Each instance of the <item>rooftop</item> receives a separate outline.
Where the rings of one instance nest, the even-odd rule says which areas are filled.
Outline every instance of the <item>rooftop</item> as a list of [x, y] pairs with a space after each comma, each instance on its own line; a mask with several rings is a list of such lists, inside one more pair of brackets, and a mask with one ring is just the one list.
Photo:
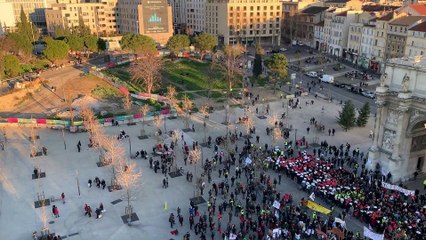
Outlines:
[[363, 7], [362, 5], [362, 10], [368, 12], [386, 11], [394, 10], [399, 8], [399, 6], [383, 5], [364, 5]]
[[386, 13], [380, 17], [375, 20], [388, 21], [389, 21], [393, 19], [394, 13], [395, 12], [391, 11], [387, 13]]
[[414, 10], [421, 15], [426, 16], [426, 5], [422, 4], [412, 4], [408, 6], [410, 7]]
[[317, 14], [325, 11], [329, 8], [328, 7], [314, 6], [310, 6], [312, 7], [308, 7], [302, 10], [301, 13], [308, 14]]
[[343, 11], [341, 12], [336, 14], [335, 16], [342, 16], [346, 17], [347, 15], [347, 11]]
[[414, 31], [422, 32], [426, 32], [426, 22], [422, 22], [422, 23], [416, 25], [409, 29], [409, 30]]
[[402, 16], [404, 17], [400, 17], [390, 22], [389, 24], [393, 25], [404, 26], [409, 26], [422, 19], [425, 19], [426, 17], [424, 16]]

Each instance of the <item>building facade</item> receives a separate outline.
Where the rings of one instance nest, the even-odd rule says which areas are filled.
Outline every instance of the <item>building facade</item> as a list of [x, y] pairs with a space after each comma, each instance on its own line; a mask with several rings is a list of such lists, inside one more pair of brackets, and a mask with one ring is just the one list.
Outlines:
[[131, 33], [147, 35], [153, 38], [158, 43], [162, 45], [166, 44], [168, 40], [173, 34], [172, 9], [167, 0], [120, 0], [117, 5], [118, 19], [117, 17], [118, 27], [118, 33], [121, 34]]
[[116, 21], [117, 17], [116, 8], [117, 0], [103, 0], [99, 2], [85, 3], [69, 3], [53, 4], [51, 8], [45, 10], [47, 30], [50, 35], [53, 35], [58, 27], [71, 29], [78, 26], [82, 23], [89, 28], [92, 34], [99, 36], [109, 36], [117, 34], [117, 23]]
[[187, 23], [186, 16], [187, 12], [186, 7], [186, 0], [171, 0], [170, 2], [172, 9], [173, 23], [174, 31], [177, 35], [178, 34], [186, 33], [186, 21]]
[[186, 0], [186, 23], [188, 34], [195, 34], [203, 32], [205, 29], [205, 4], [206, 0]]
[[395, 19], [389, 22], [387, 32], [387, 37], [386, 54], [385, 59], [403, 57], [405, 53], [405, 48], [407, 40], [408, 29], [414, 25], [420, 23], [426, 19], [422, 16], [403, 16]]
[[206, 32], [215, 35], [218, 39], [220, 43], [229, 44], [234, 44], [239, 42], [245, 44], [253, 43], [255, 40], [267, 45], [280, 46], [281, 30], [281, 25], [282, 3], [278, 0], [231, 0], [227, 1], [221, 0], [207, 0], [206, 5]]
[[394, 13], [395, 12], [391, 11], [390, 12], [386, 12], [381, 15], [380, 17], [376, 18], [376, 22], [374, 32], [374, 43], [372, 47], [373, 55], [374, 60], [372, 61], [377, 67], [377, 72], [382, 72], [383, 69], [384, 71], [384, 63], [386, 62], [387, 38], [387, 34], [388, 24], [394, 17]]
[[0, 16], [0, 35], [2, 35], [9, 31], [10, 31], [16, 26], [16, 22], [14, 14], [13, 5], [12, 3], [7, 2], [4, 0], [0, 0], [0, 9], [2, 9], [2, 13]]
[[300, 11], [299, 17], [300, 21], [300, 33], [298, 37], [299, 41], [303, 42], [304, 44], [309, 46], [311, 47], [315, 47], [315, 42], [314, 40], [315, 32], [314, 30], [316, 25], [324, 21], [324, 19], [325, 13], [328, 8], [327, 7], [311, 6]]
[[418, 56], [422, 56], [425, 54], [426, 50], [426, 21], [421, 23], [414, 26], [408, 30], [406, 47], [405, 48], [405, 56], [412, 57]]
[[424, 80], [426, 77], [426, 60], [419, 58], [398, 58], [388, 60], [385, 71], [381, 78], [380, 85], [376, 90], [376, 94], [377, 116], [375, 120], [374, 136], [372, 146], [369, 151], [368, 158], [367, 167], [374, 170], [379, 163], [382, 173], [386, 175], [390, 172], [392, 176], [391, 182], [397, 182], [407, 180], [412, 177], [415, 171], [426, 172], [426, 166], [425, 162], [426, 152], [426, 84]]
[[360, 14], [360, 11], [352, 11], [344, 9], [334, 12], [329, 20], [330, 21], [329, 40], [328, 53], [335, 56], [345, 58], [347, 53], [347, 45], [348, 41], [349, 27], [350, 23], [354, 22], [356, 18], [356, 14]]

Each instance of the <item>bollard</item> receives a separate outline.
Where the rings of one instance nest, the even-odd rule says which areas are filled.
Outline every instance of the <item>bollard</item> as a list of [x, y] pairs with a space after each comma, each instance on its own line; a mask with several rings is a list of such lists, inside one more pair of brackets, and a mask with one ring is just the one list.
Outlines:
[[167, 210], [168, 208], [168, 204], [166, 200], [164, 203], [164, 210]]

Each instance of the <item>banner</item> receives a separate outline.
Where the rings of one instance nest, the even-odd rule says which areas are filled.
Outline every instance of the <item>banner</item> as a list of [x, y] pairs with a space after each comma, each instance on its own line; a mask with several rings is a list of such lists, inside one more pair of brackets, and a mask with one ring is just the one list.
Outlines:
[[409, 195], [413, 195], [416, 193], [414, 192], [416, 191], [412, 190], [405, 189], [396, 185], [394, 185], [384, 182], [382, 182], [382, 187], [388, 189], [398, 191], [402, 193], [407, 196]]
[[280, 203], [279, 202], [275, 200], [273, 204], [273, 207], [277, 209], [280, 209]]
[[384, 238], [384, 234], [381, 234], [375, 233], [371, 230], [364, 226], [364, 237], [367, 237], [373, 240], [383, 240]]
[[309, 197], [312, 201], [315, 201], [315, 194], [313, 191]]
[[328, 209], [310, 200], [307, 200], [305, 203], [307, 207], [315, 211], [325, 214], [328, 214], [332, 211]]
[[346, 224], [345, 220], [335, 217], [334, 226], [335, 224], [335, 223], [339, 223], [343, 228], [346, 228]]

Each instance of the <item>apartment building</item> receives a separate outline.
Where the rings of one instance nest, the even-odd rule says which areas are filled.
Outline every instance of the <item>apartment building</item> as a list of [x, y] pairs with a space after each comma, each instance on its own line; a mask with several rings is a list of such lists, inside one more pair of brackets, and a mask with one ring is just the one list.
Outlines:
[[339, 9], [339, 11], [336, 11], [334, 15], [332, 16], [331, 21], [330, 41], [329, 46], [328, 53], [336, 56], [346, 58], [349, 27], [350, 23], [355, 22], [356, 14], [361, 12], [359, 11], [352, 11], [344, 9]]
[[168, 40], [173, 34], [172, 9], [167, 0], [119, 0], [117, 6], [118, 17], [117, 19], [118, 33], [120, 34], [131, 33], [147, 35], [153, 38], [157, 42], [162, 45], [166, 44]]
[[206, 32], [215, 35], [218, 39], [220, 43], [229, 44], [234, 44], [238, 42], [246, 44], [252, 43], [256, 40], [261, 42], [266, 45], [279, 46], [281, 33], [282, 5], [281, 0], [230, 0], [226, 1], [218, 0], [207, 0], [206, 5]]
[[[326, 11], [324, 18], [324, 26], [322, 27], [323, 33], [323, 39], [322, 37], [320, 44], [319, 42], [321, 52], [328, 53], [329, 53], [330, 44], [331, 38], [331, 27], [332, 19], [335, 13], [336, 9], [337, 8], [331, 8], [327, 10]], [[317, 27], [317, 30], [321, 30], [321, 27]], [[320, 35], [322, 34], [318, 34], [316, 35]]]
[[362, 12], [355, 15], [354, 22], [349, 23], [348, 42], [347, 46], [346, 59], [353, 63], [368, 67], [368, 62], [371, 57], [372, 52], [372, 48], [374, 25], [375, 14], [370, 12]]
[[186, 20], [187, 30], [189, 34], [195, 34], [203, 32], [205, 28], [205, 4], [206, 0], [186, 0]]
[[426, 49], [426, 22], [422, 22], [408, 29], [407, 39], [406, 43], [405, 52], [405, 56], [410, 57], [421, 56], [425, 55]]
[[320, 23], [315, 24], [314, 29], [314, 47], [316, 50], [320, 50], [323, 49], [324, 44], [325, 40], [324, 27], [324, 21], [318, 22]]
[[186, 33], [186, 25], [187, 19], [186, 21], [187, 10], [186, 5], [186, 0], [171, 0], [170, 3], [172, 10], [173, 24], [174, 32], [177, 34]]
[[309, 47], [314, 47], [315, 42], [314, 41], [314, 36], [315, 34], [314, 29], [316, 25], [317, 24], [324, 21], [325, 12], [329, 8], [325, 7], [316, 6], [312, 6], [304, 9], [300, 12], [299, 17], [300, 29], [299, 33], [301, 33], [296, 37], [306, 45], [311, 46]]
[[[117, 34], [117, 25], [116, 21], [117, 13], [116, 14], [117, 0], [92, 0], [92, 2], [82, 2], [74, 0], [67, 3], [52, 4], [51, 8], [45, 10], [47, 30], [50, 35], [53, 35], [55, 31], [58, 27], [67, 28], [73, 28], [78, 26], [82, 23], [90, 29], [91, 33], [100, 36], [109, 36]], [[62, 0], [63, 3], [67, 1]]]
[[11, 30], [16, 26], [16, 22], [13, 10], [13, 4], [5, 1], [6, 0], [0, 0], [0, 9], [2, 9], [2, 14], [0, 14], [0, 35], [2, 35]]
[[0, 0], [0, 4], [6, 8], [1, 8], [1, 13], [0, 20], [5, 19], [5, 15], [13, 14], [14, 18], [14, 24], [19, 23], [20, 19], [21, 10], [23, 10], [26, 15], [31, 22], [41, 29], [45, 29], [46, 23], [44, 9], [50, 7], [52, 3], [56, 3], [56, 0]]
[[374, 43], [372, 47], [373, 54], [372, 52], [373, 58], [372, 63], [374, 65], [376, 70], [377, 68], [377, 72], [381, 72], [382, 68], [384, 71], [384, 64], [386, 60], [385, 54], [386, 52], [387, 39], [387, 35], [388, 23], [393, 19], [395, 15], [393, 11], [389, 11], [391, 12], [386, 12], [381, 15], [380, 17], [376, 18], [375, 24], [374, 35]]
[[316, 0], [283, 0], [282, 3], [282, 25], [281, 23], [282, 28], [281, 32], [283, 37], [288, 39], [292, 39], [299, 35], [300, 32], [298, 27], [299, 21], [299, 14], [301, 10], [310, 5], [318, 3], [318, 1]]
[[388, 23], [387, 36], [387, 43], [386, 48], [385, 59], [392, 58], [398, 58], [403, 57], [405, 53], [405, 49], [407, 42], [408, 29], [424, 21], [425, 21], [426, 17], [422, 16], [404, 16], [396, 18]]

